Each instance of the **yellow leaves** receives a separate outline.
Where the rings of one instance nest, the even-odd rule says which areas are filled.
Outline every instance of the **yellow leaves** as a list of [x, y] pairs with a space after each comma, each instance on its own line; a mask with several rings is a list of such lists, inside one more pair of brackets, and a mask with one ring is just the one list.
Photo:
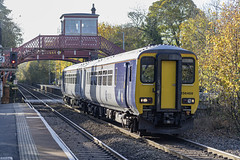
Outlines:
[[206, 33], [208, 26], [208, 21], [203, 12], [199, 12], [199, 13], [195, 18], [191, 18], [181, 24], [180, 29], [181, 30], [180, 35], [182, 46], [184, 48], [192, 51], [198, 55], [202, 55], [206, 46], [206, 41], [207, 31]]
[[[235, 94], [239, 92], [240, 88], [240, 26], [240, 18], [239, 7], [235, 5], [235, 7], [230, 4], [229, 6], [222, 6], [222, 10], [217, 20], [213, 20], [207, 23], [207, 26], [204, 32], [205, 34], [205, 45], [204, 50], [200, 51], [198, 56], [199, 58], [200, 84], [209, 90], [216, 92], [225, 92], [231, 94]], [[192, 44], [193, 40], [191, 36], [195, 32], [192, 24], [187, 26], [193, 30], [188, 30], [190, 35], [189, 37], [188, 33], [181, 34], [184, 36], [188, 36]], [[216, 13], [212, 13], [213, 17], [217, 15]], [[199, 21], [195, 20], [191, 22], [195, 23]], [[199, 46], [194, 45], [193, 47], [198, 48]], [[185, 30], [186, 26], [182, 26]], [[182, 39], [186, 40], [187, 38]]]

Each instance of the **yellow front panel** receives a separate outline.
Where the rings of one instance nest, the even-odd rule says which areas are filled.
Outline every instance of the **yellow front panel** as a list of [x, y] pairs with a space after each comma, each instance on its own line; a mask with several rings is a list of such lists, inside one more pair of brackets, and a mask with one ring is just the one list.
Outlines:
[[[146, 56], [149, 57], [156, 57], [156, 53], [143, 53], [138, 60], [136, 80], [136, 86], [135, 99], [137, 108], [139, 112], [139, 114], [142, 114], [143, 112], [143, 105], [155, 105], [155, 82], [153, 83], [145, 84], [140, 81], [140, 66], [141, 58]], [[140, 103], [139, 98], [141, 97], [151, 97], [153, 100], [154, 101], [150, 104], [146, 104]]]
[[183, 106], [191, 106], [191, 114], [194, 114], [196, 111], [198, 106], [199, 100], [199, 86], [198, 69], [198, 61], [195, 55], [191, 54], [181, 54], [182, 57], [189, 57], [194, 58], [195, 62], [195, 80], [193, 84], [182, 84], [182, 93], [181, 97], [184, 98], [193, 98], [195, 99], [195, 103], [193, 104], [188, 104], [190, 105], [184, 104], [180, 104]]
[[176, 104], [176, 61], [162, 61], [162, 69], [161, 86], [161, 109], [175, 109]]

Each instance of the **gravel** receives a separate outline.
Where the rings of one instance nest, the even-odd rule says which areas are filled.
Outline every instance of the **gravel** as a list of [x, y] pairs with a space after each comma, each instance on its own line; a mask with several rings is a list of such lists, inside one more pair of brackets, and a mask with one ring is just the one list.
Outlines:
[[[178, 158], [163, 151], [155, 148], [149, 145], [141, 139], [136, 139], [131, 137], [124, 134], [118, 130], [108, 125], [107, 126], [107, 122], [100, 122], [95, 120], [84, 114], [78, 113], [71, 110], [67, 110], [66, 112], [66, 108], [63, 109], [56, 109], [61, 113], [62, 113], [67, 117], [86, 130], [113, 149], [125, 157], [130, 160], [140, 160], [138, 159], [147, 160], [157, 160], [161, 159], [168, 160], [174, 160], [178, 159]], [[63, 140], [73, 152], [73, 153], [77, 153], [78, 149], [78, 143], [82, 143], [78, 139], [78, 133], [73, 129], [67, 131], [65, 124], [62, 124], [62, 121], [53, 116], [49, 116], [49, 115], [45, 113], [41, 113], [48, 123]]]
[[221, 150], [235, 155], [240, 156], [240, 137], [236, 137], [238, 136], [232, 134], [232, 135], [227, 134], [223, 131], [219, 130], [210, 130], [206, 128], [207, 124], [198, 126], [202, 123], [197, 122], [202, 120], [200, 119], [195, 119], [195, 123], [194, 128], [188, 131], [181, 135], [183, 137], [205, 145], [207, 146]]
[[[77, 113], [72, 110], [67, 109], [62, 107], [57, 107], [59, 112], [61, 112], [70, 119], [83, 128], [125, 157], [130, 160], [141, 159], [150, 159], [154, 160], [157, 159], [174, 160], [178, 158], [155, 148], [149, 145], [141, 139], [136, 139], [131, 137], [124, 134], [118, 130], [110, 126], [105, 122], [99, 121], [86, 115], [81, 113]], [[236, 137], [231, 137], [221, 134], [221, 132], [212, 132], [205, 130], [203, 126], [199, 127], [195, 125], [194, 129], [188, 131], [180, 135], [180, 136], [194, 141], [208, 146], [240, 156], [240, 138]], [[45, 118], [55, 131], [75, 153], [79, 143], [78, 139], [78, 133], [74, 130], [66, 130], [66, 127], [54, 118], [48, 116]]]

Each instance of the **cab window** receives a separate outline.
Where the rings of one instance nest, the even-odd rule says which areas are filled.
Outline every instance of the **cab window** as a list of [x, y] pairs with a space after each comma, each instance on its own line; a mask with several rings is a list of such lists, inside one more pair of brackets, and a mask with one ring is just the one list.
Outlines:
[[144, 83], [153, 83], [155, 81], [154, 76], [155, 62], [155, 58], [151, 57], [143, 57], [141, 60], [141, 69], [140, 67], [141, 71], [140, 70], [141, 74], [141, 82]]
[[194, 64], [195, 60], [192, 58], [183, 58], [182, 61], [182, 83], [185, 84], [190, 84], [194, 83], [195, 79], [194, 76], [195, 78], [195, 62]]

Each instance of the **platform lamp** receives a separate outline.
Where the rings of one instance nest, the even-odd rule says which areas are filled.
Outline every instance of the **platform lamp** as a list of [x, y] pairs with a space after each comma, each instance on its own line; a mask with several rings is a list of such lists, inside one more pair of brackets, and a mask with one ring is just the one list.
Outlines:
[[2, 41], [2, 21], [0, 21], [0, 56], [3, 56], [3, 52]]

